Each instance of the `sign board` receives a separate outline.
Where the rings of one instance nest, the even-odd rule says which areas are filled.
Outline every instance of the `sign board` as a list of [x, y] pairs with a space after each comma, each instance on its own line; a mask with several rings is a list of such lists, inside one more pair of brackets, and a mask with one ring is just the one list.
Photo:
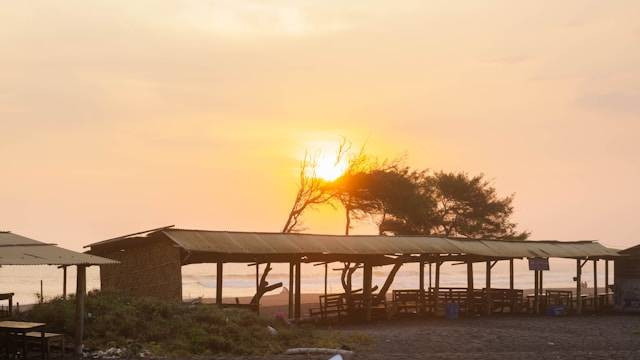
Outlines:
[[550, 269], [549, 262], [548, 258], [528, 258], [529, 270], [547, 271]]

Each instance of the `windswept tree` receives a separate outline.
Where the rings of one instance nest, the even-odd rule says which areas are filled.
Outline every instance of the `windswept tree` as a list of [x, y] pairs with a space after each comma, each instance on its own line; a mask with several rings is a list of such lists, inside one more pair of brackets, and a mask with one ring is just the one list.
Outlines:
[[318, 164], [316, 158], [311, 156], [307, 153], [302, 161], [300, 166], [298, 187], [295, 199], [284, 226], [281, 233], [288, 233], [300, 231], [300, 221], [301, 217], [306, 210], [322, 204], [326, 204], [332, 200], [334, 196], [334, 192], [325, 180], [317, 176], [317, 170]]
[[510, 219], [513, 212], [513, 195], [500, 197], [490, 183], [484, 179], [484, 175], [470, 176], [465, 173], [457, 173], [437, 172], [426, 179], [425, 186], [430, 188], [436, 207], [435, 211], [437, 222], [430, 233], [448, 236], [459, 236], [471, 238], [526, 239], [530, 234], [525, 231], [519, 233], [516, 229], [517, 224]]

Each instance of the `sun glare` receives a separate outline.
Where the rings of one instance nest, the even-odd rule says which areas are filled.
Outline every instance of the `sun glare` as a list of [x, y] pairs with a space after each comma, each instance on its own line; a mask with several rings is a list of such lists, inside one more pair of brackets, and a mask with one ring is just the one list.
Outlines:
[[347, 165], [346, 160], [342, 159], [342, 160], [336, 163], [335, 157], [331, 156], [320, 156], [317, 160], [317, 166], [315, 170], [315, 176], [316, 176], [327, 181], [332, 181], [338, 178], [345, 172]]

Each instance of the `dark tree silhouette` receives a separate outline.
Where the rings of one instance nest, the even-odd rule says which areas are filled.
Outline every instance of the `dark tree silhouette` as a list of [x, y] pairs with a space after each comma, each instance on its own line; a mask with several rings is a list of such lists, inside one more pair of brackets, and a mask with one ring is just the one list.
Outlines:
[[454, 173], [438, 172], [426, 178], [426, 187], [430, 188], [436, 207], [435, 211], [437, 219], [437, 225], [432, 229], [432, 233], [447, 236], [459, 236], [473, 238], [520, 239], [526, 239], [529, 235], [527, 231], [520, 232], [516, 231], [517, 224], [510, 220], [513, 210], [513, 195], [503, 197], [499, 197], [494, 187], [484, 179], [484, 175], [470, 176], [465, 173]]

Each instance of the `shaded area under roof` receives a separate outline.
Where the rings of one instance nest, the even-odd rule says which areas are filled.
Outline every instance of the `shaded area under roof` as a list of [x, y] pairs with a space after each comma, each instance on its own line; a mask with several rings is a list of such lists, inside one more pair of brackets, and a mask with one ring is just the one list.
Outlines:
[[576, 241], [572, 242], [550, 241], [519, 241], [466, 239], [425, 236], [407, 236], [353, 235], [349, 236], [331, 235], [297, 234], [215, 231], [175, 229], [169, 227], [152, 230], [147, 236], [121, 237], [88, 245], [92, 251], [106, 247], [133, 246], [138, 242], [164, 235], [181, 248], [190, 253], [201, 253], [239, 255], [312, 255], [316, 254], [329, 255], [381, 255], [404, 254], [463, 254], [487, 257], [520, 258], [524, 257], [601, 258], [619, 256], [617, 250], [608, 248], [594, 241]]
[[116, 264], [119, 262], [93, 255], [72, 251], [50, 244], [45, 243], [16, 234], [9, 232], [0, 232], [0, 265], [99, 265]]

